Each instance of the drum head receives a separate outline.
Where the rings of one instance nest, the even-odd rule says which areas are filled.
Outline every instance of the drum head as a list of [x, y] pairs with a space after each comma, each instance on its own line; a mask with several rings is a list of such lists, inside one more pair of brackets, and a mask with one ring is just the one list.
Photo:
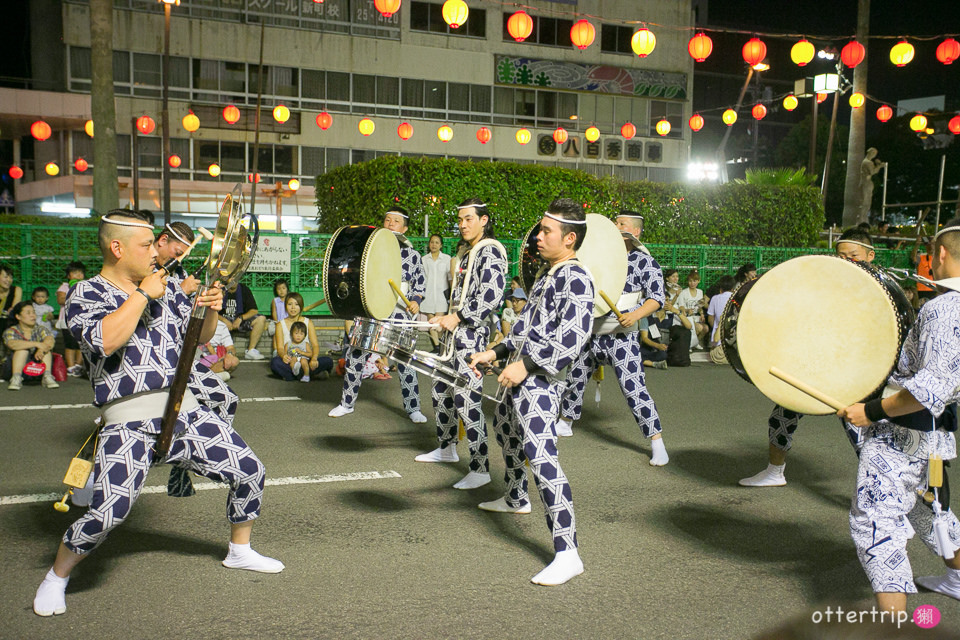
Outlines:
[[737, 321], [737, 350], [750, 380], [769, 398], [785, 408], [805, 414], [822, 415], [834, 413], [833, 409], [771, 375], [769, 369], [775, 367], [847, 405], [861, 401], [884, 383], [896, 362], [900, 348], [902, 324], [890, 295], [875, 275], [872, 267], [825, 254], [794, 258], [772, 269], [755, 282], [743, 300]]
[[600, 214], [588, 214], [586, 218], [587, 222], [587, 231], [581, 246], [577, 251], [577, 259], [587, 267], [593, 277], [596, 292], [594, 302], [594, 317], [601, 317], [611, 310], [598, 293], [602, 290], [614, 302], [620, 297], [626, 282], [628, 260], [626, 247], [621, 234], [612, 220]]
[[363, 305], [370, 317], [382, 320], [390, 316], [399, 299], [387, 280], [392, 280], [399, 287], [402, 281], [401, 257], [399, 241], [394, 233], [386, 229], [377, 229], [372, 233], [365, 246], [361, 260], [361, 289]]

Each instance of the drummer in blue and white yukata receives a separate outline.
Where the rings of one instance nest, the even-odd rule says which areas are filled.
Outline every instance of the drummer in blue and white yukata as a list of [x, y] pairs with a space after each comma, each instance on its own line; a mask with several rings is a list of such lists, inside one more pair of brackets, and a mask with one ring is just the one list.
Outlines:
[[532, 578], [532, 582], [548, 586], [562, 584], [583, 572], [583, 563], [579, 557], [571, 488], [558, 460], [555, 424], [566, 370], [589, 343], [593, 322], [594, 285], [587, 271], [576, 259], [576, 249], [580, 247], [586, 232], [586, 218], [580, 205], [569, 198], [553, 200], [541, 221], [537, 241], [540, 256], [548, 263], [549, 271], [537, 280], [528, 296], [528, 302], [505, 340], [492, 349], [472, 356], [470, 365], [479, 380], [477, 365], [512, 356], [497, 380], [509, 390], [504, 401], [496, 406], [494, 429], [506, 463], [505, 481], [508, 489], [503, 498], [479, 504], [479, 508], [489, 511], [526, 514], [531, 512], [524, 462], [528, 460], [545, 509], [547, 524], [552, 534], [555, 556], [552, 563]]
[[[389, 319], [402, 320], [409, 320], [417, 315], [426, 291], [426, 279], [421, 256], [404, 237], [401, 241], [401, 278], [407, 287], [406, 296], [410, 303], [409, 307], [404, 307], [401, 300]], [[350, 349], [346, 359], [343, 388], [340, 404], [327, 413], [331, 417], [336, 418], [353, 413], [361, 384], [363, 367], [370, 354], [359, 349]], [[421, 410], [418, 380], [416, 371], [399, 363], [396, 368], [400, 378], [403, 407], [413, 423], [424, 423], [428, 420]], [[402, 237], [407, 231], [409, 222], [409, 215], [406, 210], [396, 206], [384, 215], [383, 227]]]
[[[33, 605], [35, 613], [44, 617], [66, 612], [65, 591], [72, 569], [128, 516], [141, 491], [152, 462], [168, 388], [172, 383], [192, 304], [176, 281], [168, 281], [164, 272], [155, 270], [157, 254], [151, 225], [142, 213], [117, 209], [100, 220], [98, 239], [103, 256], [103, 268], [98, 275], [77, 285], [67, 300], [67, 326], [79, 343], [90, 368], [95, 405], [103, 409], [104, 427], [99, 432], [94, 457], [94, 494], [89, 510], [68, 529], [59, 547], [56, 560], [39, 587]], [[218, 414], [199, 404], [188, 388], [184, 398], [166, 461], [230, 485], [226, 508], [231, 527], [229, 551], [222, 564], [227, 567], [270, 573], [282, 572], [284, 564], [253, 551], [249, 544], [253, 520], [259, 516], [264, 484], [264, 466], [239, 435]], [[215, 330], [223, 292], [216, 287], [199, 294], [199, 304], [208, 308], [200, 340], [209, 339]]]
[[953, 511], [934, 512], [918, 498], [918, 490], [925, 491], [931, 457], [946, 461], [956, 458], [956, 405], [960, 396], [960, 218], [954, 218], [935, 236], [932, 263], [933, 276], [950, 289], [924, 304], [903, 345], [897, 367], [888, 381], [900, 390], [887, 397], [853, 405], [838, 412], [839, 416], [864, 430], [864, 443], [860, 452], [857, 485], [850, 512], [850, 529], [857, 551], [881, 610], [906, 611], [907, 593], [917, 593], [907, 552], [906, 543], [916, 532], [929, 549], [943, 557], [948, 568], [945, 576], [917, 578], [917, 584], [960, 601], [960, 523]]
[[489, 317], [501, 306], [505, 291], [507, 267], [506, 249], [493, 238], [493, 219], [487, 205], [481, 199], [471, 198], [458, 205], [458, 224], [461, 235], [471, 249], [459, 258], [451, 298], [455, 311], [430, 320], [446, 332], [445, 340], [453, 340], [453, 364], [470, 388], [459, 389], [439, 380], [434, 382], [432, 396], [437, 422], [438, 448], [415, 458], [417, 462], [457, 462], [458, 418], [463, 422], [467, 437], [470, 456], [469, 473], [452, 486], [458, 489], [474, 489], [490, 482], [487, 437], [481, 405], [481, 380], [474, 376], [468, 364], [471, 354], [485, 350], [490, 338]]
[[623, 234], [631, 236], [626, 281], [623, 294], [640, 293], [639, 304], [628, 310], [623, 310], [619, 323], [623, 329], [616, 333], [605, 335], [594, 334], [587, 347], [571, 368], [561, 406], [561, 418], [557, 425], [557, 434], [563, 436], [573, 436], [572, 423], [581, 417], [584, 393], [587, 381], [597, 368], [606, 363], [612, 366], [622, 392], [644, 437], [650, 440], [652, 450], [649, 465], [664, 466], [670, 461], [662, 439], [662, 428], [657, 408], [646, 387], [639, 340], [639, 321], [659, 310], [665, 302], [663, 274], [660, 265], [638, 242], [643, 228], [643, 217], [635, 211], [621, 210], [616, 217], [616, 225]]
[[[792, 447], [793, 438], [803, 414], [775, 405], [768, 419], [768, 464], [766, 468], [755, 475], [739, 480], [739, 485], [749, 487], [777, 487], [786, 485], [785, 468], [787, 453]], [[845, 230], [836, 242], [835, 249], [838, 256], [850, 260], [871, 263], [875, 260], [875, 251], [870, 234], [855, 227]], [[858, 456], [863, 443], [863, 437], [861, 429], [841, 420], [841, 424], [854, 451]]]

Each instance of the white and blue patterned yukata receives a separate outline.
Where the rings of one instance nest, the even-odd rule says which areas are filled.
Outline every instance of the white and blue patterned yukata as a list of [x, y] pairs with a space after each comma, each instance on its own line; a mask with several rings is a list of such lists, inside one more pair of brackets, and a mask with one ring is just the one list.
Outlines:
[[[176, 281], [168, 281], [166, 295], [149, 303], [140, 322], [127, 344], [108, 356], [103, 351], [102, 320], [122, 305], [128, 296], [99, 275], [77, 285], [67, 301], [67, 327], [78, 341], [89, 366], [96, 407], [144, 392], [168, 388], [172, 382], [192, 304]], [[149, 467], [154, 461], [154, 445], [160, 430], [161, 418], [104, 425], [98, 437], [94, 460], [94, 494], [88, 511], [67, 530], [62, 542], [74, 553], [85, 554], [97, 547], [110, 531], [127, 517], [143, 486]], [[259, 517], [264, 481], [264, 466], [228, 422], [208, 407], [201, 405], [178, 417], [170, 450], [164, 461], [230, 485], [226, 515], [231, 523], [241, 523]]]
[[[798, 426], [803, 414], [775, 405], [768, 420], [768, 435], [770, 444], [782, 451], [789, 451], [792, 446], [793, 435]], [[863, 430], [841, 419], [841, 424], [847, 437], [858, 456], [863, 444]]]
[[[409, 287], [407, 297], [411, 302], [421, 303], [426, 293], [426, 280], [421, 255], [412, 247], [401, 245], [401, 263], [402, 279]], [[340, 404], [344, 407], [350, 409], [354, 408], [362, 381], [362, 369], [370, 354], [359, 349], [350, 349], [346, 357], [342, 395]], [[397, 370], [400, 380], [403, 405], [406, 412], [412, 414], [421, 410], [417, 373], [413, 369], [398, 363]], [[392, 320], [410, 320], [410, 315], [405, 308], [397, 307], [388, 318]]]
[[[466, 432], [470, 456], [469, 470], [474, 472], [489, 473], [489, 466], [486, 427], [481, 407], [481, 379], [477, 378], [467, 364], [473, 354], [484, 351], [489, 341], [489, 316], [502, 306], [506, 284], [507, 260], [503, 245], [491, 243], [479, 249], [473, 264], [469, 285], [458, 313], [462, 320], [453, 333], [453, 359], [457, 372], [469, 381], [469, 389], [458, 390], [442, 381], [434, 381], [431, 395], [437, 421], [437, 433], [440, 449], [456, 443], [458, 438], [457, 417], [462, 421]], [[469, 253], [465, 253], [459, 261], [451, 299], [460, 302]]]
[[[875, 593], [903, 592], [916, 593], [912, 569], [906, 551], [906, 543], [916, 532], [927, 546], [936, 553], [932, 530], [933, 512], [918, 499], [917, 490], [926, 487], [928, 458], [936, 453], [945, 461], [956, 457], [955, 435], [946, 428], [956, 429], [946, 421], [932, 432], [912, 430], [888, 420], [882, 420], [865, 428], [865, 440], [860, 455], [856, 492], [850, 511], [851, 532], [860, 560]], [[890, 378], [890, 382], [907, 390], [934, 416], [941, 417], [948, 406], [960, 400], [960, 292], [947, 292], [924, 304], [902, 347], [897, 368]], [[951, 510], [942, 515], [954, 548], [960, 548], [960, 522]]]
[[503, 344], [510, 353], [519, 351], [526, 364], [534, 368], [519, 386], [513, 387], [503, 402], [497, 405], [494, 417], [494, 430], [506, 464], [505, 481], [507, 485], [505, 500], [510, 507], [521, 507], [529, 502], [524, 462], [528, 460], [545, 509], [547, 524], [552, 534], [555, 551], [577, 549], [577, 541], [571, 488], [558, 461], [556, 423], [565, 368], [569, 366], [586, 347], [591, 335], [594, 289], [592, 280], [580, 263], [572, 260], [563, 263], [551, 274], [538, 279], [529, 295], [530, 302], [524, 308]]
[[[561, 405], [561, 417], [574, 422], [581, 418], [584, 392], [587, 381], [600, 365], [610, 364], [637, 423], [646, 438], [650, 438], [662, 432], [659, 415], [654, 402], [647, 391], [638, 331], [634, 328], [626, 332], [607, 335], [594, 335], [571, 368]], [[628, 253], [627, 277], [623, 293], [641, 293], [640, 301], [636, 306], [620, 311], [628, 312], [639, 308], [647, 298], [655, 300], [662, 306], [665, 300], [662, 268], [652, 256], [635, 248]]]

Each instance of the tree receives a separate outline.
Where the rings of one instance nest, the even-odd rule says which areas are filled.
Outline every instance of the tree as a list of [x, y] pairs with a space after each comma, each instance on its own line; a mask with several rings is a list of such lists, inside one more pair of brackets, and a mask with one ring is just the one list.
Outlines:
[[[843, 227], [850, 227], [864, 221], [860, 219], [861, 201], [860, 174], [860, 166], [865, 154], [866, 120], [866, 109], [852, 109], [848, 141], [842, 220]], [[857, 41], [868, 47], [870, 0], [858, 0]], [[852, 91], [867, 95], [867, 64], [865, 60], [854, 68]]]
[[116, 117], [113, 84], [113, 2], [109, 0], [89, 0], [91, 40], [91, 108], [95, 129], [94, 143], [93, 212], [101, 214], [119, 207], [117, 170]]
[[[776, 165], [784, 167], [805, 167], [809, 159], [809, 149], [812, 117], [808, 116], [795, 125], [777, 147], [774, 156]], [[837, 124], [831, 163], [829, 184], [842, 184], [844, 176], [844, 158], [846, 154], [845, 141], [847, 137], [847, 128]], [[827, 224], [840, 224], [844, 198], [844, 194], [838, 189], [829, 189], [825, 206]], [[830, 123], [828, 118], [818, 118], [817, 127], [817, 143], [815, 165], [822, 169], [825, 159]]]

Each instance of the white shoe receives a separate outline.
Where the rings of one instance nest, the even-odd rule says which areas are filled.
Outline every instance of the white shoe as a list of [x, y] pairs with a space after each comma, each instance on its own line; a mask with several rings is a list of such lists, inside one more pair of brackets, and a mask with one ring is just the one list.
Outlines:
[[36, 593], [33, 605], [33, 610], [37, 615], [45, 617], [62, 614], [66, 612], [65, 595], [65, 590], [70, 578], [61, 578], [55, 574], [51, 567]]
[[350, 414], [355, 410], [352, 408], [348, 408], [341, 404], [333, 408], [328, 414], [329, 417], [338, 418]]
[[262, 573], [280, 573], [285, 567], [283, 563], [278, 560], [264, 556], [253, 550], [249, 545], [235, 545], [230, 542], [230, 550], [227, 556], [222, 562], [223, 566], [229, 568], [250, 570]]
[[775, 465], [769, 464], [768, 467], [756, 475], [739, 480], [739, 485], [749, 487], [770, 487], [785, 486], [786, 482], [784, 474], [785, 465]]
[[462, 479], [453, 485], [453, 488], [464, 490], [474, 489], [485, 485], [491, 482], [491, 478], [489, 473], [475, 472], [471, 471]]
[[446, 447], [438, 448], [428, 453], [419, 455], [415, 457], [415, 461], [420, 462], [459, 462], [459, 457], [456, 450], [455, 445], [449, 445]]
[[247, 349], [243, 357], [248, 360], [265, 360], [264, 356], [255, 348]]
[[531, 513], [531, 506], [529, 502], [517, 507], [514, 507], [507, 504], [505, 498], [501, 497], [493, 501], [483, 502], [477, 505], [479, 509], [492, 512], [519, 514], [527, 514]]
[[545, 568], [531, 579], [531, 582], [546, 586], [555, 586], [563, 584], [574, 577], [583, 573], [584, 569], [583, 564], [576, 549], [572, 549], [564, 551], [557, 552], [553, 561]]
[[59, 388], [60, 385], [56, 382], [52, 375], [47, 373], [42, 376], [42, 386], [45, 388]]
[[300, 382], [307, 383], [311, 381], [310, 374], [305, 374], [307, 375], [302, 376], [300, 380]]
[[427, 423], [427, 417], [420, 411], [415, 411], [409, 414], [410, 420], [414, 423]]
[[231, 379], [231, 375], [229, 372], [225, 371], [220, 371], [222, 372], [217, 372], [216, 374], [222, 381], [226, 382], [230, 380]]
[[7, 389], [16, 391], [22, 389], [22, 374], [13, 374], [7, 388]]
[[572, 423], [570, 420], [564, 419], [558, 419], [556, 423], [556, 432], [557, 436], [564, 437], [569, 437], [573, 436]]

